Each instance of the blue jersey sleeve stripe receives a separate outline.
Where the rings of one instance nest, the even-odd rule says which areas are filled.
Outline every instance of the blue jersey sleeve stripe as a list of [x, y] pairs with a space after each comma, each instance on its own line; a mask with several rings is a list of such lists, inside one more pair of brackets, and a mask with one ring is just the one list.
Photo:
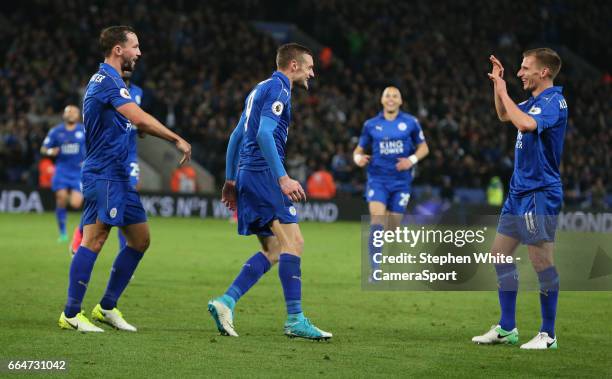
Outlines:
[[273, 134], [278, 124], [274, 119], [266, 116], [261, 116], [260, 124], [256, 139], [262, 154], [276, 178], [278, 178], [287, 175], [279, 156]]
[[232, 133], [230, 137], [226, 154], [226, 180], [235, 180], [237, 175], [238, 167], [239, 153], [243, 138], [244, 134], [244, 126], [246, 119], [244, 113], [243, 113], [237, 125]]

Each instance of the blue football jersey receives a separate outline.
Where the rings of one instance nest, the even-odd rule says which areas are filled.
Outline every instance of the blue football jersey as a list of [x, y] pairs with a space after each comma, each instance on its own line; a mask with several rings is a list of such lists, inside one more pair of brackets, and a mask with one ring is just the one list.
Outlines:
[[85, 137], [83, 124], [78, 123], [73, 130], [68, 130], [63, 122], [50, 130], [43, 143], [44, 148], [59, 148], [59, 152], [55, 159], [56, 171], [55, 175], [71, 178], [80, 178], [81, 170], [82, 163], [85, 157]]
[[562, 186], [559, 171], [568, 116], [568, 106], [562, 94], [562, 87], [555, 86], [545, 90], [536, 97], [531, 97], [518, 105], [521, 110], [534, 118], [537, 124], [537, 129], [532, 132], [524, 133], [518, 132], [515, 148], [515, 164], [510, 186], [510, 192], [520, 194], [550, 187], [558, 187]]
[[398, 162], [398, 158], [407, 158], [415, 152], [419, 144], [426, 142], [419, 121], [414, 116], [401, 111], [394, 120], [389, 121], [384, 118], [382, 111], [377, 116], [365, 121], [359, 141], [359, 146], [365, 149], [371, 148], [371, 158], [368, 168], [368, 178], [384, 181], [412, 181], [412, 169], [399, 171], [395, 167]]
[[87, 153], [82, 172], [83, 181], [90, 179], [128, 180], [128, 164], [129, 136], [133, 127], [129, 120], [115, 109], [121, 106], [134, 101], [121, 76], [112, 66], [102, 62], [98, 72], [91, 77], [86, 89], [83, 104], [83, 117], [84, 121]]
[[240, 152], [239, 169], [263, 170], [269, 167], [260, 149], [256, 139], [261, 117], [265, 116], [275, 120], [278, 124], [274, 131], [274, 139], [281, 162], [285, 162], [286, 143], [291, 114], [291, 91], [289, 79], [280, 72], [276, 71], [270, 78], [259, 83], [249, 94], [246, 99], [243, 113], [245, 133]]

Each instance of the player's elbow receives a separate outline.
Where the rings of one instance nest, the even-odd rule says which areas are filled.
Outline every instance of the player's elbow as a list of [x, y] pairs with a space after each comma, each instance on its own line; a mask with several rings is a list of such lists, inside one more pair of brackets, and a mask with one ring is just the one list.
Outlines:
[[144, 131], [147, 127], [148, 126], [147, 119], [144, 114], [137, 114], [139, 115], [135, 115], [130, 118], [130, 122], [134, 125], [135, 125], [140, 129]]
[[533, 123], [528, 122], [524, 123], [521, 123], [517, 125], [516, 126], [518, 130], [522, 133], [528, 133], [533, 131], [537, 128], [537, 124], [535, 122]]
[[503, 122], [507, 122], [510, 121], [509, 116], [508, 118], [507, 114], [498, 114], [498, 117], [499, 121]]

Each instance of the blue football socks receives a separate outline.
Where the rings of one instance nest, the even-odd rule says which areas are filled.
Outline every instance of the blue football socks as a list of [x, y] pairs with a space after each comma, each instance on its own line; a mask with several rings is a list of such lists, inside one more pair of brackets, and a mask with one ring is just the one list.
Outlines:
[[77, 251], [72, 260], [69, 273], [68, 297], [64, 312], [66, 317], [71, 318], [75, 316], [81, 311], [81, 304], [87, 289], [88, 285], [95, 262], [98, 256], [98, 254], [83, 246], [80, 246]]
[[113, 264], [109, 281], [104, 295], [100, 303], [101, 307], [106, 310], [111, 310], [116, 307], [119, 298], [127, 286], [144, 254], [128, 246], [120, 251]]
[[516, 302], [518, 291], [518, 272], [515, 263], [509, 264], [499, 264], [495, 265], [498, 283], [498, 294], [501, 311], [501, 318], [499, 322], [500, 327], [508, 332], [515, 328], [516, 324], [515, 316], [516, 310]]
[[58, 227], [61, 235], [66, 235], [66, 226], [67, 210], [68, 209], [64, 208], [57, 207], [55, 211]]
[[557, 307], [559, 288], [559, 276], [555, 266], [551, 266], [546, 269], [537, 273], [540, 285], [540, 297], [541, 309], [542, 323], [540, 331], [545, 332], [552, 338], [556, 335], [554, 330]]
[[240, 272], [232, 284], [224, 294], [232, 299], [233, 299], [232, 307], [271, 267], [271, 263], [261, 251], [251, 256], [243, 266]]
[[286, 253], [281, 253], [279, 260], [279, 275], [283, 290], [286, 303], [287, 312], [289, 316], [294, 315], [298, 315], [302, 313], [301, 302], [301, 270], [300, 265], [301, 261], [300, 257]]

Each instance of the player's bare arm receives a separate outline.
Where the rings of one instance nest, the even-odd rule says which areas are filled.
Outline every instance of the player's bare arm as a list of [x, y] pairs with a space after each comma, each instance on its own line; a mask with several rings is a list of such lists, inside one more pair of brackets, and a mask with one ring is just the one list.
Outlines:
[[367, 154], [365, 154], [365, 150], [361, 146], [357, 146], [354, 151], [353, 154], [353, 159], [355, 163], [358, 167], [365, 167], [370, 162], [371, 156]]
[[422, 142], [422, 143], [418, 145], [416, 150], [414, 154], [406, 158], [398, 158], [398, 161], [395, 168], [399, 171], [408, 170], [412, 168], [415, 164], [424, 158], [429, 154], [429, 150], [428, 146], [426, 142]]
[[143, 110], [135, 103], [128, 103], [117, 108], [117, 110], [139, 128], [140, 131], [174, 143], [178, 150], [182, 152], [183, 156], [180, 162], [182, 164], [191, 159], [191, 145], [186, 141], [175, 133], [170, 130], [149, 114]]
[[502, 105], [505, 109], [508, 120], [521, 132], [531, 132], [537, 128], [537, 124], [534, 118], [523, 112], [519, 108], [510, 97], [507, 92], [506, 81], [500, 76], [489, 73], [488, 76], [494, 82], [495, 90], [495, 96], [498, 97]]
[[[510, 121], [507, 115], [507, 112], [501, 100], [497, 94], [497, 92], [494, 87], [494, 99], [495, 107], [499, 120], [505, 122]], [[492, 64], [492, 69], [491, 74], [503, 78], [504, 74], [504, 70], [503, 66], [499, 60], [492, 54], [489, 58]]]

